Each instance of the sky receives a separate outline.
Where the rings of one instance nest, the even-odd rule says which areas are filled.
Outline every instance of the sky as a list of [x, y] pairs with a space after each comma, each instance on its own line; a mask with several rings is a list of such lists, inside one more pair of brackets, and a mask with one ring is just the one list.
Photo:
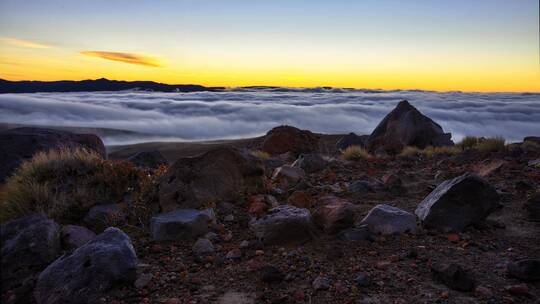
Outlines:
[[149, 80], [173, 84], [200, 84], [210, 86], [239, 86], [262, 85], [297, 87], [329, 86], [336, 87], [394, 89], [418, 89], [442, 91], [514, 92], [540, 92], [538, 0], [404, 0], [320, 1], [316, 0], [232, 1], [215, 0], [139, 1], [108, 0], [76, 1], [0, 0], [0, 78], [12, 80], [79, 80], [105, 77], [120, 80]]

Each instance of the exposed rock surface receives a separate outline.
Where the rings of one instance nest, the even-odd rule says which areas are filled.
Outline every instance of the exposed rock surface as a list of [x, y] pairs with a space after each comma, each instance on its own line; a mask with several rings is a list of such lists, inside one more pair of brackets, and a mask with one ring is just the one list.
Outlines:
[[369, 137], [369, 135], [363, 135], [359, 136], [354, 133], [349, 133], [349, 134], [343, 137], [337, 142], [336, 147], [338, 151], [343, 151], [349, 147], [351, 146], [355, 146], [366, 147]]
[[395, 207], [384, 204], [379, 204], [369, 211], [369, 213], [361, 220], [355, 226], [361, 226], [365, 225], [374, 233], [385, 235], [399, 234], [407, 232], [414, 232], [416, 229], [416, 216], [410, 213]]
[[65, 147], [73, 148], [76, 147], [81, 147], [96, 151], [103, 157], [106, 157], [106, 152], [104, 144], [98, 136], [91, 134], [76, 134], [63, 131], [48, 129], [24, 127], [0, 131], [0, 183], [4, 181], [22, 162], [31, 158], [36, 153], [42, 151], [47, 151], [54, 148]]
[[320, 227], [325, 231], [329, 233], [336, 233], [342, 230], [353, 226], [355, 218], [355, 206], [348, 201], [334, 197], [326, 197], [319, 200], [319, 205], [313, 214], [313, 218], [316, 225]]
[[321, 155], [317, 153], [312, 153], [308, 154], [301, 154], [297, 160], [293, 163], [292, 167], [298, 167], [302, 169], [307, 173], [312, 173], [316, 172], [321, 171], [326, 167], [327, 163], [325, 159]]
[[145, 151], [134, 154], [127, 159], [133, 163], [137, 166], [141, 168], [156, 169], [162, 165], [166, 165], [169, 163], [164, 156], [158, 151]]
[[540, 145], [540, 136], [529, 136], [525, 137], [523, 141], [525, 142], [530, 141], [528, 142], [533, 142], [539, 145]]
[[303, 130], [290, 126], [280, 126], [272, 129], [265, 136], [262, 145], [262, 150], [272, 155], [279, 155], [287, 152], [291, 152], [296, 155], [299, 155], [303, 153], [309, 153], [315, 151], [318, 147], [319, 137], [313, 133], [307, 130]]
[[370, 151], [374, 151], [380, 148], [392, 153], [399, 153], [401, 149], [407, 146], [415, 146], [419, 148], [424, 148], [428, 146], [440, 146], [453, 145], [450, 134], [443, 131], [442, 127], [420, 112], [407, 101], [401, 101], [379, 124], [371, 134], [368, 141], [368, 147]]
[[303, 209], [288, 205], [282, 205], [268, 211], [267, 215], [261, 218], [251, 220], [250, 225], [256, 236], [265, 244], [282, 244], [302, 242], [310, 239], [314, 237], [314, 227], [311, 215], [307, 209]]
[[174, 163], [164, 176], [159, 186], [159, 201], [162, 211], [169, 211], [179, 208], [198, 208], [207, 203], [223, 201], [235, 201], [240, 195], [256, 191], [263, 183], [264, 169], [261, 163], [251, 156], [232, 148], [219, 148], [196, 157], [183, 158]]
[[43, 215], [39, 214], [24, 217], [8, 222], [1, 226], [1, 288], [2, 294], [9, 290], [13, 290], [17, 297], [19, 302], [29, 301], [28, 297], [34, 284], [34, 276], [46, 267], [51, 262], [59, 256], [61, 248], [60, 235], [60, 228], [57, 223]]
[[61, 230], [61, 237], [62, 243], [64, 248], [69, 249], [75, 249], [83, 245], [92, 240], [96, 237], [96, 234], [90, 230], [86, 228], [81, 226], [71, 225], [64, 225]]
[[137, 257], [129, 238], [126, 234], [117, 228], [111, 227], [88, 243], [82, 246], [70, 254], [62, 256], [47, 267], [39, 276], [34, 293], [37, 304], [84, 303], [96, 303], [106, 291], [118, 284], [131, 284], [136, 278]]
[[199, 256], [213, 253], [215, 250], [214, 246], [211, 241], [205, 238], [199, 238], [194, 244], [192, 247], [192, 250], [194, 254]]
[[193, 209], [178, 209], [173, 211], [156, 215], [151, 219], [150, 228], [152, 237], [154, 241], [168, 241], [182, 239], [192, 239], [206, 234], [209, 230], [209, 223], [215, 220], [213, 209], [208, 209], [201, 211]]
[[434, 190], [420, 203], [415, 212], [425, 227], [432, 228], [444, 231], [460, 231], [470, 225], [482, 223], [487, 216], [499, 207], [499, 196], [496, 190], [483, 179], [475, 174], [468, 173], [442, 183]]

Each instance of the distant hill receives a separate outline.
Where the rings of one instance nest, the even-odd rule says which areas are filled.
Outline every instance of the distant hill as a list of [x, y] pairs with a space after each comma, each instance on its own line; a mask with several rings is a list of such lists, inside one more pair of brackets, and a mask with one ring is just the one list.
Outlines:
[[222, 87], [207, 87], [199, 85], [172, 85], [148, 81], [119, 81], [102, 78], [101, 79], [76, 81], [53, 81], [49, 82], [41, 81], [11, 81], [0, 79], [0, 93], [25, 93], [48, 92], [81, 92], [112, 91], [135, 90], [146, 91], [169, 92], [187, 92], [210, 91], [219, 91], [225, 89]]

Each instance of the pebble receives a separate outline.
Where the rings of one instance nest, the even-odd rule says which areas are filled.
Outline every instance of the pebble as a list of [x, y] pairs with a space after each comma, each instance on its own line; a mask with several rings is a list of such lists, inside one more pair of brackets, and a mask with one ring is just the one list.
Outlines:
[[313, 289], [317, 291], [320, 290], [327, 290], [331, 287], [330, 286], [331, 283], [329, 279], [323, 276], [319, 276], [313, 281], [312, 285]]
[[368, 273], [362, 272], [361, 272], [356, 275], [355, 280], [356, 285], [360, 287], [365, 287], [370, 285], [371, 283], [371, 279]]

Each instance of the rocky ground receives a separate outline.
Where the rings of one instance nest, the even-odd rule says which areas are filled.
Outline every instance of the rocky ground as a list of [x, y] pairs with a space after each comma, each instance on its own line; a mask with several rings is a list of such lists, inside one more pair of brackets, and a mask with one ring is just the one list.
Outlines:
[[[527, 165], [529, 160], [493, 155], [486, 159], [478, 155], [471, 154], [452, 157], [443, 156], [425, 159], [408, 159], [399, 158], [353, 162], [333, 161], [321, 172], [307, 175], [305, 183], [299, 186], [315, 203], [319, 198], [329, 194], [346, 199], [357, 207], [357, 216], [361, 217], [377, 204], [383, 202], [413, 213], [417, 206], [436, 186], [441, 175], [449, 177], [472, 171], [483, 171], [487, 179], [502, 195], [502, 208], [491, 215], [487, 224], [481, 227], [471, 227], [460, 233], [443, 233], [421, 230], [416, 233], [396, 236], [377, 236], [371, 241], [354, 242], [338, 240], [336, 236], [322, 234], [315, 240], [292, 246], [264, 246], [258, 243], [254, 234], [249, 228], [246, 206], [232, 203], [233, 207], [218, 213], [217, 237], [214, 242], [215, 251], [201, 259], [192, 252], [193, 242], [156, 243], [143, 233], [130, 231], [140, 262], [146, 264], [140, 270], [149, 281], [139, 280], [142, 286], [118, 289], [107, 300], [123, 303], [211, 303], [215, 302], [226, 303], [535, 303], [540, 295], [540, 284], [534, 283], [526, 284], [507, 275], [506, 264], [520, 259], [540, 257], [539, 225], [528, 220], [524, 205], [528, 198], [540, 185], [540, 171]], [[433, 278], [432, 265], [442, 262], [459, 264], [475, 278], [478, 285], [472, 292], [455, 291]], [[386, 174], [394, 174], [396, 179], [401, 181], [372, 192], [352, 193], [346, 190], [356, 180], [381, 181]], [[274, 267], [275, 277], [269, 280], [264, 266]], [[323, 286], [314, 286], [318, 277], [324, 282]], [[493, 172], [484, 171], [492, 164], [496, 164]]]
[[[403, 100], [381, 123], [370, 136], [321, 135], [287, 126], [276, 127], [261, 138], [196, 144], [150, 144], [110, 149], [112, 159], [125, 159], [158, 177], [143, 200], [126, 195], [119, 201], [87, 206], [78, 222], [68, 221], [52, 213], [21, 217], [2, 224], [2, 301], [8, 303], [339, 303], [540, 303], [540, 138], [532, 137], [522, 143], [493, 148], [456, 148], [440, 126]], [[5, 157], [3, 176], [9, 176], [13, 167], [31, 157], [30, 153], [67, 144], [103, 152], [103, 145], [97, 136], [67, 134], [62, 131], [23, 128], [0, 133], [0, 142], [10, 143], [1, 151]], [[432, 145], [443, 148], [432, 153], [397, 154], [406, 147], [428, 148]], [[133, 221], [132, 214], [142, 205], [148, 220]], [[356, 145], [355, 160], [340, 151]]]

